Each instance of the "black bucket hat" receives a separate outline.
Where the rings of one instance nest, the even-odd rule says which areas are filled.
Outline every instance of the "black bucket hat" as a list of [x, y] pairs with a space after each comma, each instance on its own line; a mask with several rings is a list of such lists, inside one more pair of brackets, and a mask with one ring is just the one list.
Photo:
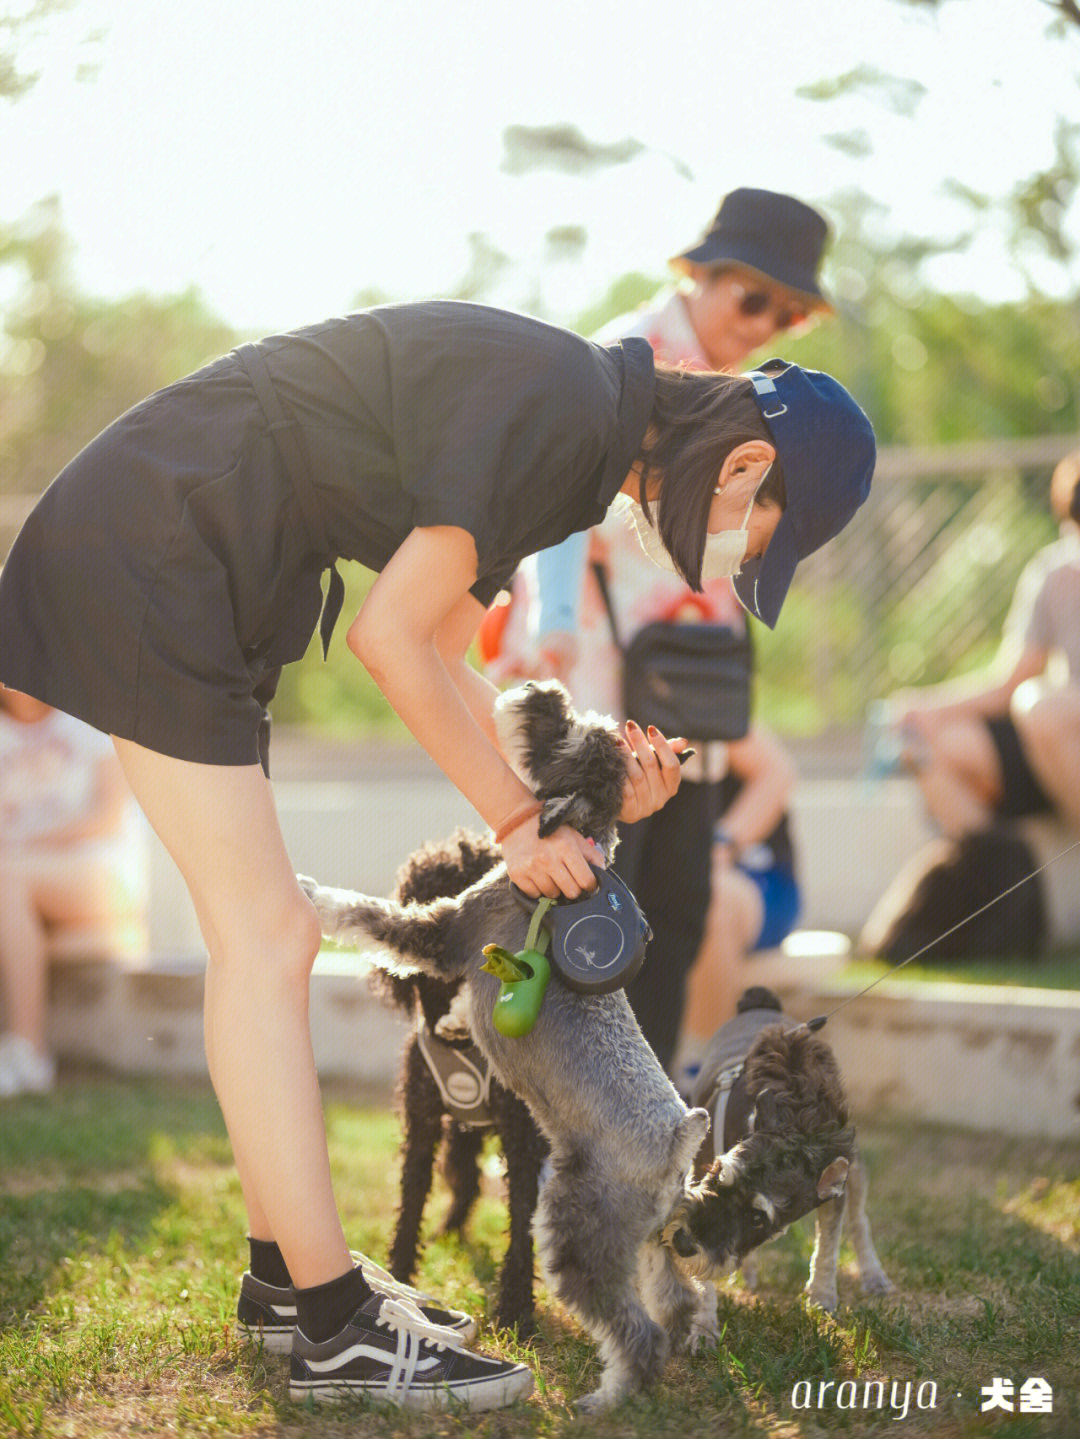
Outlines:
[[816, 274], [830, 231], [825, 218], [808, 205], [790, 195], [754, 188], [737, 188], [725, 196], [710, 227], [696, 245], [673, 258], [672, 265], [687, 270], [692, 263], [708, 266], [727, 264], [745, 267], [811, 300], [813, 309], [832, 309], [831, 303], [820, 288]]

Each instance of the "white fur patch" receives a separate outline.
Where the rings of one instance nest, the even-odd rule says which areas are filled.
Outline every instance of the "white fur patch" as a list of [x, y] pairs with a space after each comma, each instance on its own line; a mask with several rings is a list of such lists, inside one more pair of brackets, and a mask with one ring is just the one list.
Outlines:
[[752, 1200], [752, 1206], [764, 1212], [771, 1224], [775, 1222], [776, 1209], [772, 1201], [765, 1194], [757, 1193]]
[[736, 1149], [719, 1156], [719, 1167], [717, 1177], [717, 1182], [724, 1187], [734, 1185], [742, 1172], [742, 1166]]
[[531, 780], [525, 764], [525, 740], [521, 713], [517, 702], [520, 698], [520, 690], [508, 690], [499, 695], [495, 702], [493, 713], [495, 728], [500, 747], [510, 766], [527, 785]]

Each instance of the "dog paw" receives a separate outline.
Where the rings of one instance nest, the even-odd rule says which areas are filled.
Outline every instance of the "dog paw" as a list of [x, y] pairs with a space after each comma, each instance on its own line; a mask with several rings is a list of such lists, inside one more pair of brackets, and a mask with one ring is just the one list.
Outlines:
[[686, 1351], [693, 1357], [713, 1350], [718, 1347], [721, 1336], [721, 1330], [714, 1324], [703, 1324], [695, 1323], [691, 1328], [686, 1345]]
[[617, 1401], [599, 1389], [580, 1398], [574, 1404], [574, 1408], [579, 1415], [597, 1415], [612, 1409]]
[[890, 1293], [895, 1290], [895, 1286], [881, 1268], [869, 1271], [860, 1277], [860, 1286], [863, 1293], [869, 1295], [880, 1295]]
[[819, 1308], [828, 1313], [832, 1313], [838, 1308], [838, 1293], [836, 1287], [817, 1286], [812, 1288], [808, 1286], [805, 1291], [807, 1302], [810, 1306]]
[[751, 1293], [756, 1292], [758, 1285], [758, 1265], [756, 1255], [748, 1254], [744, 1258], [738, 1271], [743, 1289]]
[[317, 881], [308, 876], [299, 874], [296, 876], [299, 886], [304, 893], [314, 904], [315, 898], [320, 888]]

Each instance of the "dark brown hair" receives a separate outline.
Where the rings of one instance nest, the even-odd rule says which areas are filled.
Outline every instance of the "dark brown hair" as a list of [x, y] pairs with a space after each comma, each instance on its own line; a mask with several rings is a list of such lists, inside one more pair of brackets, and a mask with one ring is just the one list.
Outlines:
[[[738, 445], [755, 439], [773, 443], [748, 379], [717, 373], [705, 373], [658, 365], [651, 421], [636, 461], [641, 479], [641, 502], [647, 518], [657, 526], [661, 540], [681, 575], [695, 592], [701, 590], [701, 569], [713, 492], [725, 459]], [[782, 471], [778, 459], [755, 499], [758, 505], [786, 506]], [[646, 493], [650, 482], [660, 480], [655, 519]]]

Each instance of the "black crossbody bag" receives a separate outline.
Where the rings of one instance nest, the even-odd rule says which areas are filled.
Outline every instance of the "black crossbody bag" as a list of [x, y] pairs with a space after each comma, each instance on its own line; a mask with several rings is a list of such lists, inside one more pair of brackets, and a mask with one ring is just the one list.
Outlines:
[[682, 736], [703, 741], [733, 741], [743, 738], [749, 730], [753, 647], [748, 627], [742, 635], [727, 625], [655, 621], [641, 628], [626, 646], [622, 642], [603, 563], [595, 562], [591, 565], [606, 609], [612, 638], [623, 659], [623, 699], [625, 714], [642, 725], [654, 725], [666, 736]]

